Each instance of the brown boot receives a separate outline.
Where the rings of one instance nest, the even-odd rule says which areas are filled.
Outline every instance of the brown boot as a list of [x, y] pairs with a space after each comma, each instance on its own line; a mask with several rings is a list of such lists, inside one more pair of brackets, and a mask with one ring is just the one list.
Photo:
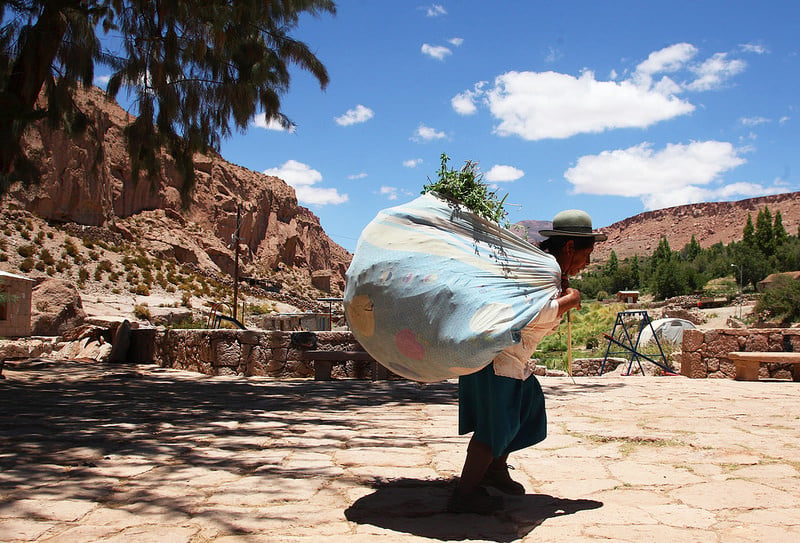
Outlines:
[[526, 493], [524, 486], [520, 483], [513, 480], [510, 476], [507, 469], [490, 467], [486, 472], [481, 482], [481, 486], [494, 488], [506, 494], [520, 496]]

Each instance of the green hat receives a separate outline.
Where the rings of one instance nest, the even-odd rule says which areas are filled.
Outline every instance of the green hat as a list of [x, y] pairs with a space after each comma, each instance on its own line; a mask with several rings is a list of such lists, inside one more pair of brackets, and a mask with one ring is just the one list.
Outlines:
[[539, 234], [546, 237], [552, 237], [556, 236], [567, 237], [592, 237], [596, 241], [606, 241], [607, 235], [603, 233], [593, 231], [591, 218], [585, 211], [579, 210], [566, 210], [560, 212], [554, 217], [552, 225], [552, 230], [540, 230]]

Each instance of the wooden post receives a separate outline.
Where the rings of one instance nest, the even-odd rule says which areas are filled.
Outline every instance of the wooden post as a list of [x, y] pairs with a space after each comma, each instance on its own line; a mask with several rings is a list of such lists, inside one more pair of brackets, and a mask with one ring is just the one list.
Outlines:
[[573, 365], [572, 342], [571, 319], [571, 310], [567, 310], [567, 325], [568, 347], [568, 374], [571, 378], [573, 375]]
[[233, 302], [232, 307], [233, 313], [232, 317], [235, 319], [237, 315], [238, 295], [239, 271], [239, 234], [240, 226], [241, 204], [237, 204], [237, 209], [236, 229], [233, 235], [233, 240], [235, 252], [235, 269], [234, 274], [233, 297]]

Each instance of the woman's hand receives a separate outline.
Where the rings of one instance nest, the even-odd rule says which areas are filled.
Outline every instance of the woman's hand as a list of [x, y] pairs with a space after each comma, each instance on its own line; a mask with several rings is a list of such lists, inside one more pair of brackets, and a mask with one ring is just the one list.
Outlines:
[[558, 312], [559, 318], [570, 309], [581, 309], [581, 293], [576, 289], [567, 287], [563, 292], [561, 296], [556, 299], [559, 307]]

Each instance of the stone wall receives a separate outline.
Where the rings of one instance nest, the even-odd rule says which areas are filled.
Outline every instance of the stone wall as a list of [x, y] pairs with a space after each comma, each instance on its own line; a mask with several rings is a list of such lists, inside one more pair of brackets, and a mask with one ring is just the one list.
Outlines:
[[[726, 356], [731, 352], [737, 351], [752, 352], [800, 352], [800, 329], [791, 329], [770, 328], [766, 329], [741, 329], [689, 330], [684, 331], [682, 346], [681, 365], [681, 374], [691, 378], [735, 378], [735, 364]], [[786, 364], [762, 364], [759, 373], [759, 378], [791, 379], [790, 367]]]
[[[132, 330], [132, 350], [137, 362], [153, 362], [165, 367], [181, 369], [212, 375], [269, 376], [279, 378], [305, 378], [314, 376], [313, 363], [303, 360], [302, 350], [364, 351], [351, 332], [346, 331], [306, 332], [216, 329], [194, 330], [158, 330], [151, 341], [147, 338], [137, 341], [138, 332]], [[349, 361], [343, 364], [335, 364], [332, 373], [332, 377], [370, 378], [370, 363]], [[138, 344], [144, 344], [153, 343], [152, 353], [145, 348], [133, 349]]]

